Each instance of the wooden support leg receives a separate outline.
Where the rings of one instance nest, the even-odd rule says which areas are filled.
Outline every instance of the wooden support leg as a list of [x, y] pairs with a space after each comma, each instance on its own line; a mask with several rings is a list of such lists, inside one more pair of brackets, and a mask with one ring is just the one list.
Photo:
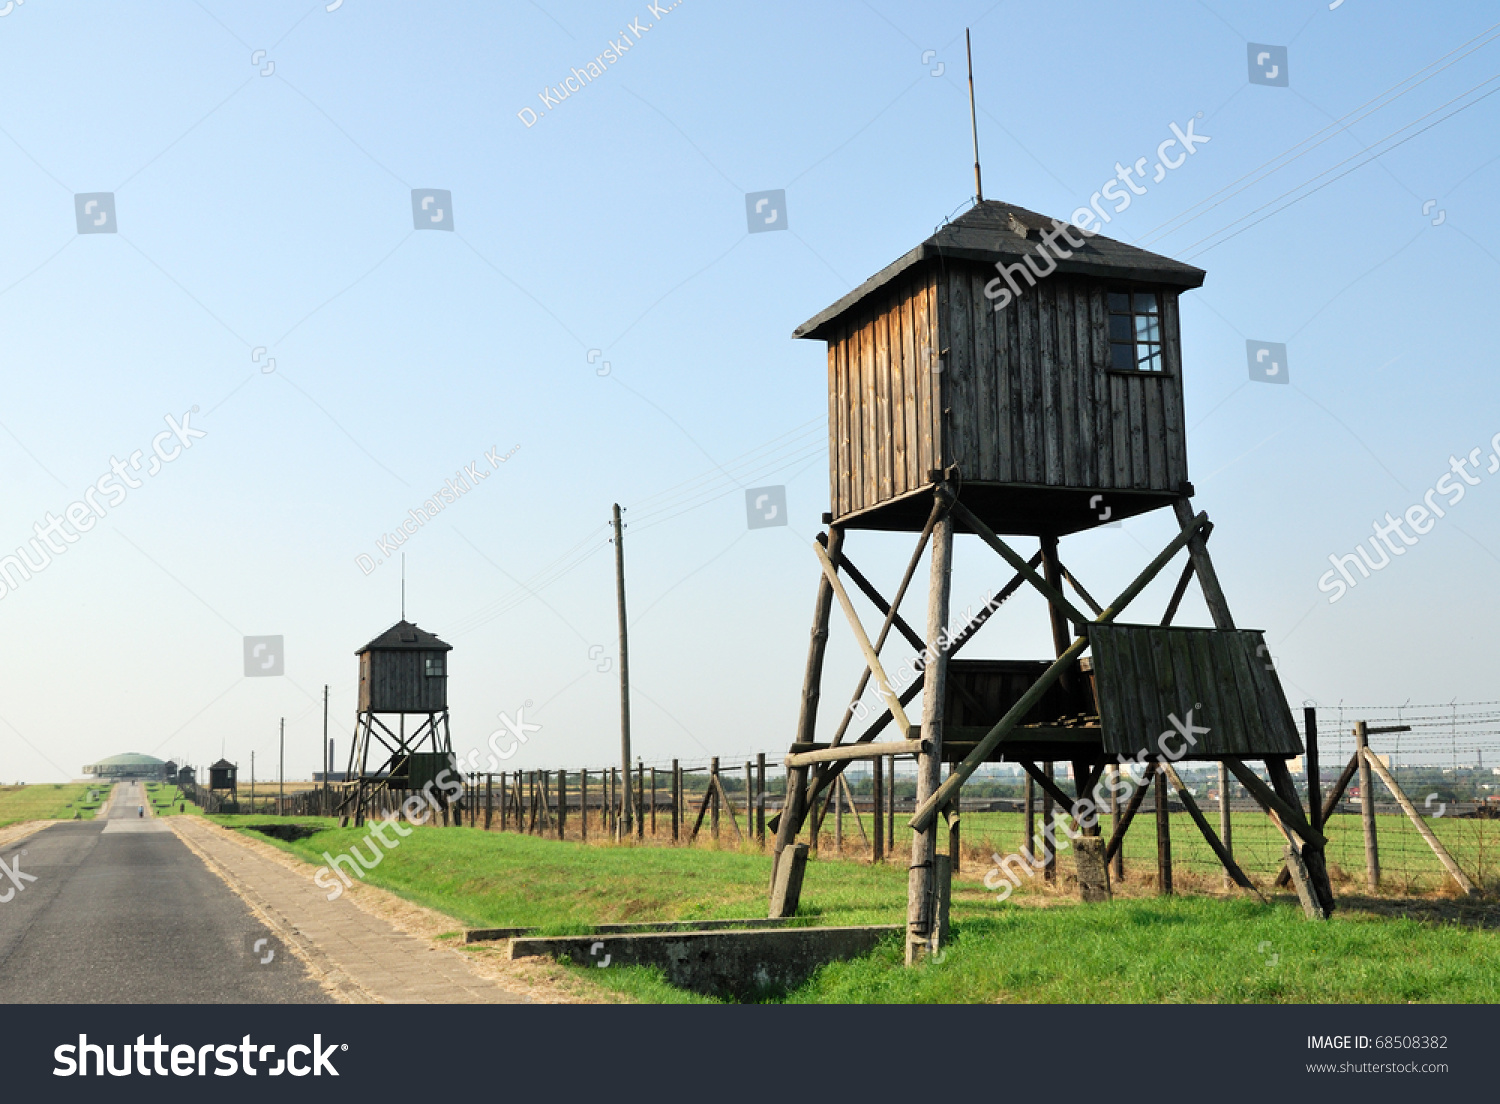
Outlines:
[[934, 858], [934, 890], [935, 894], [933, 930], [928, 945], [928, 953], [936, 953], [949, 944], [949, 920], [951, 900], [951, 879], [952, 871], [949, 866], [949, 857], [937, 853]]
[[1112, 899], [1108, 865], [1105, 860], [1105, 842], [1100, 836], [1083, 836], [1074, 841], [1076, 865], [1081, 899], [1088, 903], [1106, 902]]
[[[822, 667], [826, 650], [833, 599], [833, 587], [826, 574], [820, 573], [801, 698], [799, 717], [794, 742], [811, 743], [815, 734], [817, 709], [821, 690]], [[788, 770], [787, 793], [778, 823], [774, 853], [777, 857], [796, 837], [801, 828], [806, 812], [802, 799], [807, 780], [807, 768]], [[836, 564], [842, 551], [843, 531], [841, 527], [831, 527], [828, 534], [828, 552]]]
[[885, 820], [883, 786], [883, 758], [876, 758], [872, 763], [872, 792], [873, 828], [872, 863], [882, 863], [884, 856], [884, 824]]
[[[1311, 887], [1324, 916], [1331, 914], [1335, 907], [1331, 884], [1327, 871], [1322, 833], [1318, 832], [1315, 836], [1303, 835], [1303, 841], [1299, 849], [1304, 864], [1311, 880]], [[1278, 796], [1300, 814], [1303, 808], [1285, 761], [1281, 759], [1271, 759], [1266, 761], [1268, 775]]]
[[[951, 563], [954, 521], [947, 513], [936, 524], [933, 534], [926, 638], [929, 642], [923, 681], [922, 743], [927, 750], [917, 754], [917, 802], [919, 806], [936, 792], [940, 782], [943, 707], [946, 689], [947, 651], [935, 645], [946, 629], [951, 588]], [[937, 892], [935, 866], [937, 826], [931, 819], [923, 828], [913, 830], [908, 890], [907, 935], [905, 959], [908, 966], [915, 963], [929, 944], [934, 931]]]
[[786, 787], [777, 838], [777, 844], [773, 853], [772, 876], [774, 889], [777, 868], [780, 863], [782, 854], [795, 838], [797, 830], [805, 816], [803, 805], [805, 797], [809, 767], [788, 767], [786, 771]]
[[796, 914], [800, 898], [800, 893], [808, 856], [807, 845], [799, 843], [785, 849], [777, 858], [775, 865], [768, 917], [774, 919], [790, 917]]

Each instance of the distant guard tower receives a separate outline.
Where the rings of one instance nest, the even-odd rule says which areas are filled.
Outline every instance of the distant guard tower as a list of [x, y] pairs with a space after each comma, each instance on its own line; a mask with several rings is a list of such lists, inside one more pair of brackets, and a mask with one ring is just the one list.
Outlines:
[[[446, 697], [447, 655], [453, 647], [404, 619], [359, 649], [360, 675], [356, 731], [339, 812], [342, 825], [362, 825], [373, 793], [379, 790], [421, 790], [443, 770], [454, 768]], [[405, 718], [410, 714], [420, 718], [413, 732], [407, 735]], [[386, 719], [396, 714], [394, 731]]]
[[238, 813], [237, 790], [237, 765], [222, 758], [209, 767], [209, 791], [219, 798], [220, 804], [215, 812]]
[[[957, 845], [959, 787], [983, 762], [1018, 762], [1065, 811], [1094, 790], [1107, 767], [1143, 753], [1148, 767], [1134, 804], [1155, 778], [1157, 803], [1166, 804], [1166, 781], [1185, 793], [1171, 763], [1177, 759], [1222, 761], [1271, 814], [1287, 838], [1287, 868], [1310, 915], [1332, 909], [1320, 833], [1304, 813], [1285, 761], [1303, 749], [1260, 631], [1237, 630], [1207, 551], [1208, 518], [1190, 507], [1178, 296], [1203, 284], [1204, 271], [1005, 203], [984, 200], [797, 329], [793, 336], [827, 341], [831, 512], [814, 548], [822, 566], [796, 736], [790, 752], [787, 809], [779, 823], [771, 915], [794, 912], [806, 848], [795, 843], [802, 824], [848, 762], [894, 754], [915, 756], [919, 771], [909, 882], [907, 957], [912, 962], [941, 940], [951, 866], [936, 848], [939, 817]], [[1120, 595], [1101, 607], [1059, 559], [1059, 538], [1165, 507], [1172, 509], [1179, 532]], [[886, 710], [862, 733], [847, 741], [848, 711], [829, 742], [814, 739], [831, 608], [836, 597], [866, 661], [853, 700], [872, 682]], [[1027, 584], [1047, 598], [1055, 659], [964, 662], [953, 658], [1005, 599]], [[954, 533], [973, 534], [1016, 573], [967, 625], [948, 627]], [[845, 535], [856, 529], [917, 533], [912, 559], [888, 601], [849, 560]], [[1151, 623], [1123, 624], [1117, 617], [1177, 553], [1186, 549], [1187, 561], [1165, 613]], [[878, 655], [893, 628], [923, 657], [909, 686], [892, 685]], [[926, 632], [914, 630], [898, 612], [925, 550], [931, 548]], [[1195, 575], [1213, 619], [1213, 629], [1173, 628], [1172, 617]], [[885, 618], [877, 632], [866, 632], [844, 587], [851, 581]], [[1038, 763], [1071, 762], [1078, 796], [1068, 796]], [[1102, 880], [1119, 839], [1081, 847]], [[1249, 885], [1218, 840], [1208, 839], [1232, 878]], [[1173, 725], [1191, 712], [1197, 742], [1188, 746]], [[1037, 538], [1036, 553], [1017, 552], [1003, 537]], [[923, 693], [920, 723], [908, 720], [903, 706]], [[1270, 787], [1245, 765], [1263, 759]]]

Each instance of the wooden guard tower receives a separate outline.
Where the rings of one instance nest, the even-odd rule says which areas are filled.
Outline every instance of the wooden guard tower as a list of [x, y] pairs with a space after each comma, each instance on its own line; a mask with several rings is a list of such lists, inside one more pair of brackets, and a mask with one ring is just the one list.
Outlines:
[[[359, 649], [360, 675], [356, 730], [339, 811], [342, 825], [362, 825], [372, 794], [377, 790], [420, 791], [444, 769], [454, 769], [446, 696], [447, 656], [452, 646], [404, 619]], [[411, 735], [405, 731], [408, 714], [421, 718]], [[381, 716], [396, 715], [395, 731]], [[442, 790], [434, 790], [437, 799], [443, 801]]]
[[[1285, 762], [1303, 749], [1260, 631], [1237, 629], [1208, 554], [1208, 516], [1193, 511], [1187, 474], [1178, 296], [1204, 282], [1201, 270], [1002, 202], [983, 201], [797, 329], [793, 336], [827, 341], [831, 512], [814, 548], [822, 566], [797, 730], [788, 759], [788, 802], [777, 828], [771, 915], [794, 912], [807, 848], [795, 841], [811, 809], [848, 763], [894, 753], [917, 757], [918, 783], [909, 882], [907, 956], [910, 963], [944, 939], [950, 865], [937, 848], [937, 819], [945, 818], [956, 841], [959, 788], [983, 762], [1016, 762], [1066, 811], [1094, 790], [1107, 767], [1146, 753], [1146, 774], [1131, 799], [1121, 834], [1154, 778], [1160, 803], [1170, 781], [1236, 882], [1249, 886], [1171, 768], [1174, 759], [1222, 761], [1266, 809], [1287, 840], [1287, 868], [1310, 915], [1326, 915], [1333, 905], [1322, 854], [1323, 838], [1304, 812]], [[1172, 509], [1180, 532], [1117, 598], [1101, 607], [1059, 559], [1059, 538], [1164, 507]], [[824, 654], [835, 597], [867, 662], [853, 700], [873, 681], [886, 711], [850, 740], [848, 710], [829, 741], [814, 740]], [[956, 656], [999, 605], [1026, 584], [1047, 599], [1056, 657], [1032, 661], [964, 661]], [[948, 627], [954, 534], [972, 534], [1015, 572], [970, 624]], [[870, 529], [918, 533], [911, 560], [889, 600], [852, 564], [846, 547], [849, 531]], [[1116, 620], [1150, 581], [1182, 550], [1187, 559], [1165, 613], [1147, 624]], [[919, 677], [899, 693], [881, 666], [880, 651], [893, 628], [923, 656]], [[914, 630], [898, 612], [924, 552], [931, 546], [926, 632]], [[1213, 618], [1211, 630], [1172, 627], [1179, 602], [1195, 576]], [[865, 631], [843, 585], [847, 578], [885, 615], [877, 633]], [[1070, 797], [1037, 763], [1071, 762], [1077, 793]], [[1122, 840], [1078, 848], [1106, 864]], [[1172, 723], [1191, 712], [1197, 742], [1188, 746]], [[1015, 550], [1004, 537], [1038, 538], [1034, 555]], [[903, 711], [919, 691], [924, 695], [919, 724]], [[1246, 766], [1264, 760], [1271, 786]]]

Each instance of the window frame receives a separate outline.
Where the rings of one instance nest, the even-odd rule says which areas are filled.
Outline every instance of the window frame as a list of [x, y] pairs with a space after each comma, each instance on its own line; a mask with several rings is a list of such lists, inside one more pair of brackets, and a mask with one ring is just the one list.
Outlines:
[[[430, 656], [424, 657], [424, 678], [439, 678], [446, 677], [446, 664], [444, 655], [435, 657]], [[432, 669], [436, 663], [437, 670]]]
[[[1106, 372], [1113, 375], [1158, 378], [1174, 377], [1175, 373], [1168, 357], [1164, 294], [1161, 288], [1148, 285], [1115, 284], [1104, 286], [1105, 310], [1105, 333], [1108, 349], [1105, 368]], [[1133, 330], [1136, 318], [1150, 316], [1137, 313], [1134, 307], [1135, 294], [1151, 294], [1156, 302], [1156, 317], [1160, 339], [1155, 343], [1133, 340], [1132, 347], [1137, 351], [1134, 355], [1135, 363], [1140, 364], [1139, 351], [1143, 344], [1156, 346], [1162, 366], [1159, 370], [1137, 368], [1116, 368], [1113, 363], [1113, 350], [1116, 345], [1124, 345], [1124, 341], [1117, 341], [1109, 336], [1109, 319], [1115, 316], [1130, 317]], [[1131, 297], [1131, 309], [1128, 315], [1110, 310], [1110, 294], [1125, 294]]]

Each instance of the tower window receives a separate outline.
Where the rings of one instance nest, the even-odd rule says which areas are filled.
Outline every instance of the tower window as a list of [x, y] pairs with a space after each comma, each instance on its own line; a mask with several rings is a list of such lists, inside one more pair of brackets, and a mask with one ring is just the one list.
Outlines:
[[427, 657], [425, 660], [425, 671], [426, 677], [442, 677], [444, 674], [444, 660], [440, 655], [439, 657]]
[[1153, 291], [1109, 291], [1107, 295], [1110, 348], [1110, 367], [1113, 371], [1162, 372], [1164, 368], [1161, 331], [1159, 296]]

